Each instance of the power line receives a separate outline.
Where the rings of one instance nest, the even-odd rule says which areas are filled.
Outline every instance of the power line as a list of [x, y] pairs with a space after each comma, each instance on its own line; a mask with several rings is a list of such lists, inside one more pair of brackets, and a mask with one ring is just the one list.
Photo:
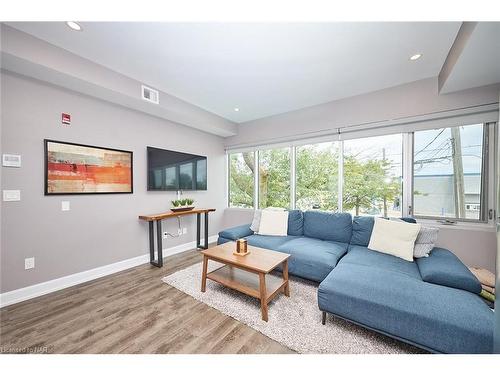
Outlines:
[[417, 155], [421, 152], [422, 152], [428, 148], [426, 147], [429, 147], [442, 133], [446, 130], [445, 128], [443, 129], [428, 143], [425, 147], [415, 154], [416, 155]]

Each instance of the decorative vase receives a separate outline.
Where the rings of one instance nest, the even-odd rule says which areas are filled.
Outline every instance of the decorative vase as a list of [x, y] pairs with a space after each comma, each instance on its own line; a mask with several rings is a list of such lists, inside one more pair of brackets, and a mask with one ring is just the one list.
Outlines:
[[249, 253], [247, 245], [247, 240], [245, 239], [238, 239], [236, 242], [236, 252], [233, 252], [233, 254], [243, 256], [247, 255]]

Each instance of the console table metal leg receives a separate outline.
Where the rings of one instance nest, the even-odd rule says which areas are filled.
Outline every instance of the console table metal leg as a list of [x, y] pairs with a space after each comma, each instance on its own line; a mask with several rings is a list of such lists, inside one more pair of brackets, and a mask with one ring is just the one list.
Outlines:
[[155, 231], [154, 222], [150, 221], [148, 222], [149, 226], [149, 263], [153, 264], [153, 263], [155, 259]]
[[157, 267], [163, 267], [162, 242], [162, 227], [161, 220], [156, 220], [157, 228], [157, 234], [156, 232], [157, 238], [156, 240], [157, 244], [157, 252], [158, 260], [155, 260], [155, 250], [154, 229], [154, 221], [149, 221], [149, 231], [150, 253], [150, 264], [151, 264]]
[[204, 212], [204, 245], [201, 244], [201, 214], [197, 212], [197, 229], [196, 244], [197, 248], [202, 249], [208, 249], [208, 212]]
[[205, 238], [204, 243], [204, 249], [208, 249], [208, 212], [205, 212], [204, 216], [204, 223], [205, 227], [204, 234]]
[[201, 220], [201, 214], [199, 213], [197, 213], [197, 225], [196, 240], [196, 244], [197, 248], [200, 248], [201, 243], [200, 240]]
[[158, 267], [162, 267], [163, 266], [163, 262], [162, 243], [162, 224], [161, 220], [157, 220], [157, 241]]

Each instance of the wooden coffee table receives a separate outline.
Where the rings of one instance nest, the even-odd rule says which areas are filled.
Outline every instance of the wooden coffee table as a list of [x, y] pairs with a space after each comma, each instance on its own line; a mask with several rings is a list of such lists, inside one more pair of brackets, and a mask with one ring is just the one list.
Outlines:
[[[236, 248], [236, 242], [229, 242], [202, 251], [203, 257], [203, 265], [201, 291], [205, 293], [206, 287], [206, 278], [210, 279], [230, 288], [251, 296], [260, 299], [262, 319], [268, 322], [268, 303], [281, 291], [288, 297], [290, 296], [288, 274], [288, 259], [290, 255], [283, 253], [260, 248], [248, 245], [248, 250], [250, 254], [243, 256], [234, 255], [233, 252]], [[276, 267], [282, 263], [283, 273], [283, 279], [269, 278], [266, 284], [266, 275], [276, 268]], [[207, 268], [209, 259], [226, 265], [207, 274]]]

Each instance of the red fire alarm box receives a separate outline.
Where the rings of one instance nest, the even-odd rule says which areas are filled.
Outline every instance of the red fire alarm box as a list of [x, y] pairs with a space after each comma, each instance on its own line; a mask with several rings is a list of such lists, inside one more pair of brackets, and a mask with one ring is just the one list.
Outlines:
[[71, 117], [70, 114], [62, 113], [62, 124], [70, 125], [71, 121]]

